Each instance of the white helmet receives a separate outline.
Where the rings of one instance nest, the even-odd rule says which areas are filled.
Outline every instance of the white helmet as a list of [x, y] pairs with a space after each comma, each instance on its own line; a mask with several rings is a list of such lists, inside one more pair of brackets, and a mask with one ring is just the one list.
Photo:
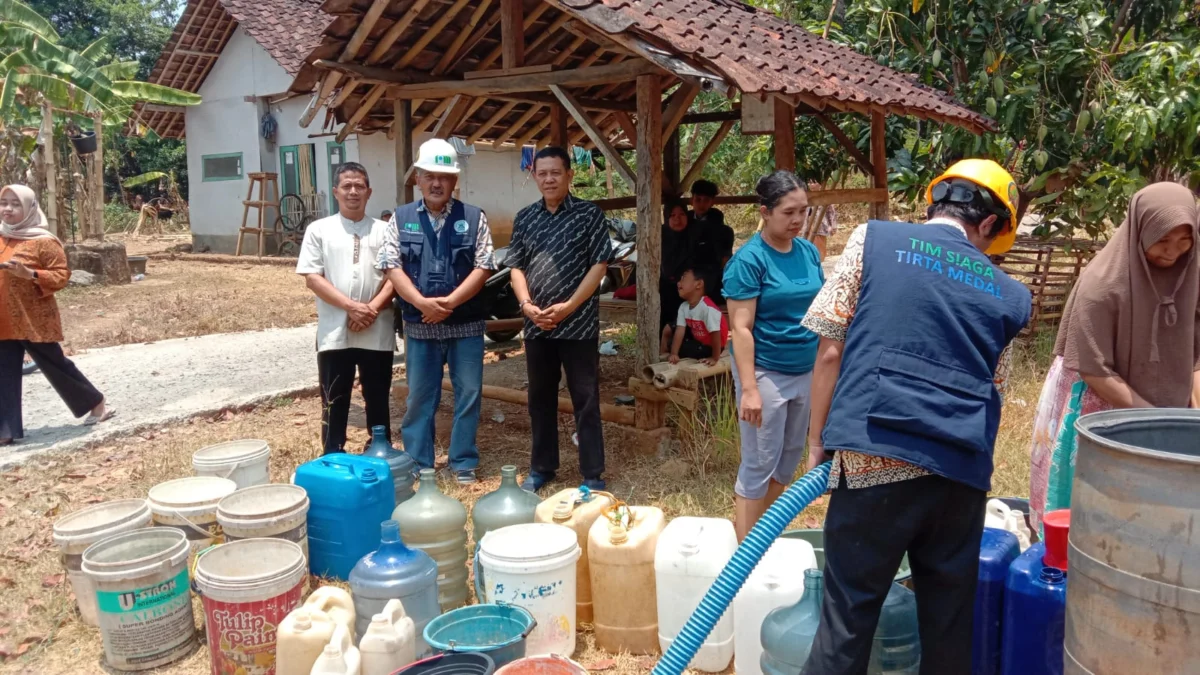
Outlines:
[[415, 168], [432, 173], [451, 174], [456, 174], [460, 173], [457, 153], [453, 146], [445, 140], [435, 138], [427, 141], [420, 146]]

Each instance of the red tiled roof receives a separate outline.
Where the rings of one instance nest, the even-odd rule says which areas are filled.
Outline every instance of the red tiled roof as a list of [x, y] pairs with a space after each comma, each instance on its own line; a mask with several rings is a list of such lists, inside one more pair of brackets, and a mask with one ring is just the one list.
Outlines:
[[332, 18], [320, 11], [321, 0], [220, 0], [226, 9], [238, 22], [289, 74], [294, 76], [300, 69], [306, 56], [320, 44], [322, 33]]

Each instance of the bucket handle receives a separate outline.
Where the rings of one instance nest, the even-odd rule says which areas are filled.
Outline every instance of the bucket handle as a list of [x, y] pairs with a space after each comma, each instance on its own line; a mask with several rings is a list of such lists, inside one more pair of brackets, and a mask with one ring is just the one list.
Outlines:
[[249, 460], [241, 460], [243, 461], [234, 462], [231, 468], [223, 474], [218, 476], [225, 479], [230, 479], [230, 476], [236, 471], [241, 468], [242, 464], [247, 463]]
[[197, 553], [192, 562], [189, 575], [189, 584], [192, 591], [197, 598], [202, 598], [203, 594], [199, 588], [196, 581], [196, 574], [199, 562], [202, 556], [220, 545], [213, 544], [207, 547]]
[[200, 527], [191, 521], [186, 517], [182, 516], [178, 511], [171, 509], [165, 509], [175, 516], [186, 523], [187, 527], [209, 539], [216, 539], [216, 535], [208, 530]]
[[476, 543], [472, 564], [474, 575], [474, 584], [477, 603], [486, 603], [486, 599], [484, 594], [483, 575], [483, 569], [480, 561], [481, 541]]

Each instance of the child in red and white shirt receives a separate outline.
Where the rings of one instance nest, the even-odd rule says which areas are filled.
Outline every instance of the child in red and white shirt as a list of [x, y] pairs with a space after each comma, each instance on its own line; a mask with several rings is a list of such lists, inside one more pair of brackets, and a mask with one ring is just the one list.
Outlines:
[[722, 354], [729, 337], [728, 320], [711, 298], [706, 295], [706, 274], [690, 268], [682, 274], [677, 285], [679, 296], [685, 300], [679, 307], [675, 326], [664, 326], [660, 350], [670, 353], [669, 362], [675, 364], [682, 358], [697, 359], [709, 365], [715, 364]]

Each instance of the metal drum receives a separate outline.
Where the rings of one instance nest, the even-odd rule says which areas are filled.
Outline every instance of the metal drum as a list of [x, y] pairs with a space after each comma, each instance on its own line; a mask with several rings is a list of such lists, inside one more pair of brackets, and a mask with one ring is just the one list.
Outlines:
[[1065, 674], [1200, 673], [1200, 410], [1118, 410], [1084, 416], [1078, 420], [1079, 442], [1072, 499], [1065, 646]]

